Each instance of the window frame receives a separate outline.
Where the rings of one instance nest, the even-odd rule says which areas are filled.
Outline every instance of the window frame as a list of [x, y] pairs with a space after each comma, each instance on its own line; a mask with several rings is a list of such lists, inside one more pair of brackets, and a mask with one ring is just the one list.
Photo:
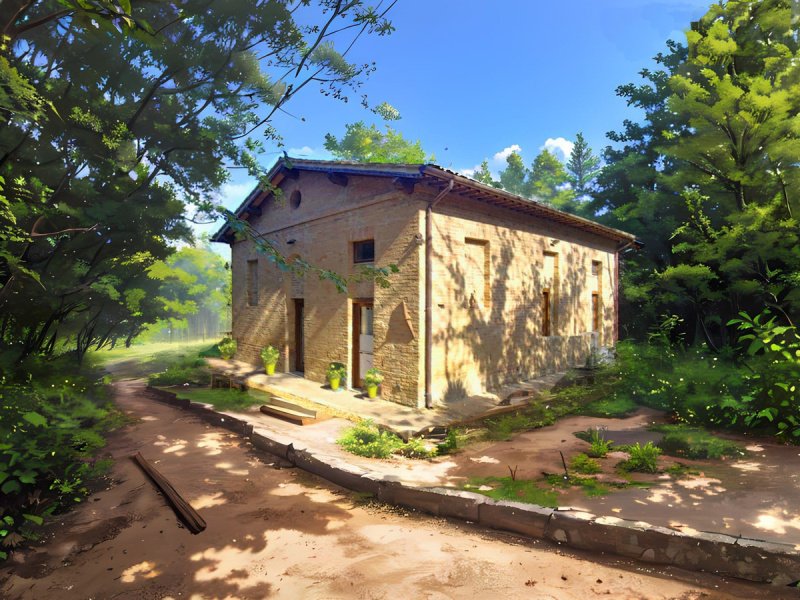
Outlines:
[[[370, 239], [360, 240], [352, 242], [352, 254], [353, 264], [370, 264], [375, 262], [375, 242], [374, 237]], [[360, 259], [358, 256], [358, 249], [361, 245], [370, 244], [371, 242], [372, 248], [372, 257], [368, 259]]]

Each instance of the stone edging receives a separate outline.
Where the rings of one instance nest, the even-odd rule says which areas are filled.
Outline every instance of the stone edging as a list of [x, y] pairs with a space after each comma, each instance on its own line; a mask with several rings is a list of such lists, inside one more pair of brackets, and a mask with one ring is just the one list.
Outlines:
[[655, 564], [672, 565], [690, 570], [702, 571], [754, 581], [785, 585], [800, 579], [800, 548], [790, 544], [771, 542], [707, 532], [687, 533], [615, 517], [599, 517], [586, 513], [546, 508], [531, 504], [494, 500], [480, 494], [446, 488], [414, 488], [388, 479], [331, 456], [314, 454], [306, 450], [294, 448], [292, 440], [254, 427], [244, 419], [215, 411], [212, 406], [177, 398], [174, 393], [147, 386], [151, 397], [174, 406], [191, 410], [209, 422], [249, 438], [254, 447], [287, 460], [297, 467], [350, 490], [371, 494], [381, 502], [414, 509], [437, 516], [460, 519], [486, 527], [534, 538], [541, 538], [579, 549], [604, 552]]

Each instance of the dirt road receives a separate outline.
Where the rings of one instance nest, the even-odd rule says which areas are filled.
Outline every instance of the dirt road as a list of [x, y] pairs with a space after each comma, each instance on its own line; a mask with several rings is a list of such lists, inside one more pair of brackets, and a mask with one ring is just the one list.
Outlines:
[[[108, 450], [116, 460], [108, 486], [68, 515], [59, 518], [41, 544], [15, 556], [0, 572], [0, 598], [67, 599], [336, 598], [581, 598], [776, 598], [778, 590], [673, 570], [659, 574], [640, 565], [560, 550], [557, 546], [483, 531], [477, 528], [373, 505], [296, 469], [278, 469], [237, 436], [209, 426], [192, 415], [141, 397], [142, 382], [128, 380], [116, 384], [116, 401], [119, 407], [138, 421], [112, 434]], [[206, 531], [196, 536], [179, 526], [172, 511], [128, 457], [137, 450], [157, 465], [209, 523]]]

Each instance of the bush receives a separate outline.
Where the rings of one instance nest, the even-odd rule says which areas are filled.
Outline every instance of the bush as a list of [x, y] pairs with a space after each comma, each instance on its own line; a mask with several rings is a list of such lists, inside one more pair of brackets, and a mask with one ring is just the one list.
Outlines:
[[650, 442], [642, 446], [637, 442], [636, 444], [625, 448], [625, 450], [630, 455], [629, 459], [620, 464], [621, 468], [628, 471], [635, 471], [649, 473], [656, 473], [658, 470], [657, 460], [661, 453], [661, 450]]
[[207, 384], [210, 376], [210, 371], [206, 362], [203, 358], [189, 356], [180, 358], [172, 364], [168, 366], [165, 370], [148, 376], [148, 384], [155, 386], [164, 386], [190, 384], [195, 385]]
[[429, 448], [421, 440], [412, 438], [407, 443], [393, 433], [386, 431], [382, 431], [370, 420], [363, 420], [344, 431], [337, 444], [347, 451], [357, 455], [372, 458], [387, 458], [393, 454], [400, 454], [412, 458], [429, 458], [436, 455], [436, 448]]
[[232, 338], [225, 338], [217, 344], [220, 354], [222, 358], [227, 360], [233, 357], [237, 350], [237, 342]]
[[280, 356], [279, 350], [272, 346], [268, 345], [262, 349], [260, 354], [262, 361], [266, 364], [276, 364]]
[[583, 474], [593, 474], [600, 473], [602, 470], [599, 463], [582, 452], [574, 456], [571, 460], [571, 467], [573, 471]]
[[[0, 378], [0, 528], [1, 548], [13, 547], [34, 536], [34, 527], [42, 523], [44, 518], [82, 500], [88, 494], [87, 481], [103, 473], [110, 465], [109, 461], [96, 460], [93, 455], [105, 445], [105, 433], [122, 422], [123, 417], [107, 403], [104, 385], [97, 379], [75, 374], [75, 365], [69, 365], [70, 376], [62, 375], [64, 365], [50, 361], [35, 365], [40, 374], [23, 385]], [[6, 558], [6, 550], [0, 550], [0, 559]]]

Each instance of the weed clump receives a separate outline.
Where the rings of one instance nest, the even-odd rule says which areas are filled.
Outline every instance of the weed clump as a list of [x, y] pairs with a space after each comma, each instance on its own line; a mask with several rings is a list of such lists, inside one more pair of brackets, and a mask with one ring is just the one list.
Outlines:
[[597, 461], [583, 453], [577, 453], [571, 460], [571, 467], [573, 471], [583, 474], [596, 474], [601, 472], [600, 464]]
[[401, 438], [390, 432], [381, 430], [370, 420], [363, 420], [345, 430], [341, 437], [337, 440], [337, 444], [345, 450], [359, 456], [374, 458], [387, 458], [393, 454], [398, 454], [413, 458], [429, 458], [436, 455], [436, 448], [428, 448], [422, 440], [411, 438], [408, 442], [404, 442]]
[[629, 459], [620, 463], [619, 467], [624, 470], [648, 473], [656, 473], [658, 470], [657, 460], [661, 453], [661, 449], [649, 442], [643, 446], [637, 442], [636, 444], [623, 448], [629, 455]]

